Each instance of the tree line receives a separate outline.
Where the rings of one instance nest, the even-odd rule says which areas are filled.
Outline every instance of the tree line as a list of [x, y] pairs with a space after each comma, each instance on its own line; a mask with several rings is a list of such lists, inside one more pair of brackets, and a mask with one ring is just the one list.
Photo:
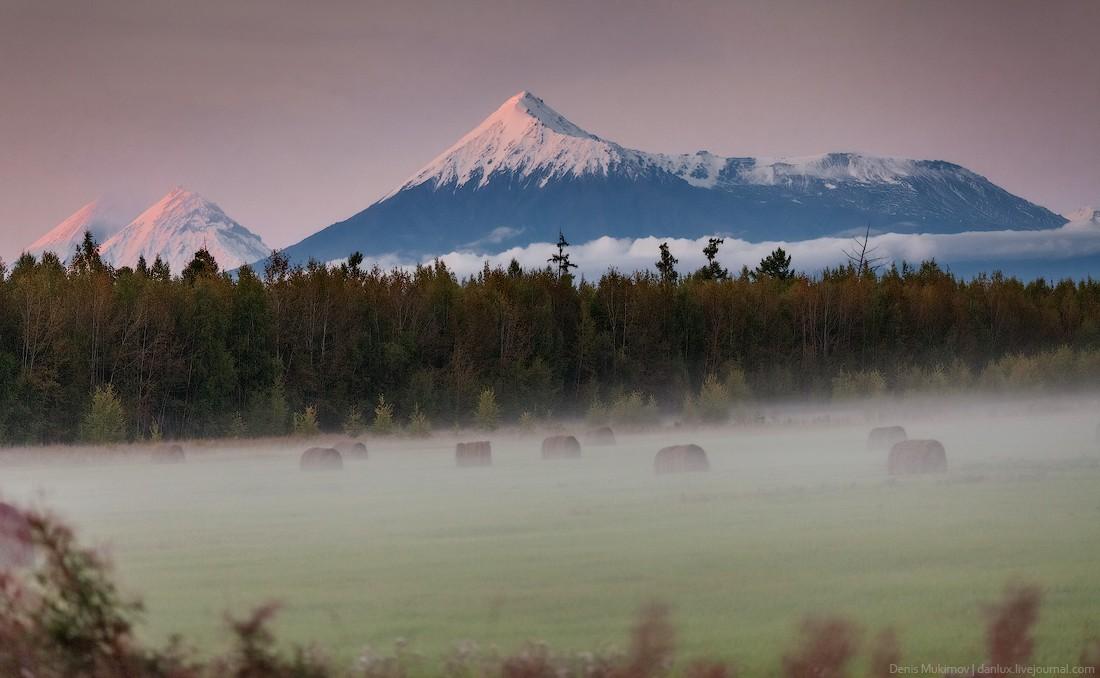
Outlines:
[[499, 420], [590, 414], [633, 402], [652, 412], [691, 410], [712, 389], [727, 397], [773, 398], [872, 394], [929, 384], [944, 387], [1035, 381], [1057, 385], [1086, 385], [1100, 377], [1100, 284], [1094, 281], [1028, 282], [996, 274], [961, 280], [931, 261], [879, 270], [863, 261], [808, 275], [794, 271], [789, 255], [778, 249], [753, 270], [727, 271], [716, 262], [720, 238], [709, 242], [703, 269], [678, 273], [675, 258], [662, 245], [655, 272], [606, 271], [597, 281], [575, 277], [564, 235], [554, 258], [543, 268], [525, 269], [515, 262], [461, 279], [441, 261], [407, 270], [366, 269], [358, 253], [339, 265], [292, 265], [276, 251], [259, 271], [246, 266], [230, 275], [204, 250], [178, 275], [159, 260], [116, 269], [102, 261], [90, 235], [65, 264], [55, 254], [23, 255], [9, 267], [0, 264], [0, 440], [6, 443], [71, 442], [103, 423], [87, 419], [94, 407], [115, 411], [117, 438], [282, 435], [297, 423], [332, 431], [382, 410], [393, 421], [445, 426], [470, 424], [488, 406]]

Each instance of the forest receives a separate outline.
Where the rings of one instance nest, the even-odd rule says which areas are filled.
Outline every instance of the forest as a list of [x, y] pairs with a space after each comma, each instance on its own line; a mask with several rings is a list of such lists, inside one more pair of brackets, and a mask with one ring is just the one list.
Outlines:
[[541, 269], [489, 268], [462, 280], [441, 261], [411, 269], [366, 269], [358, 252], [339, 265], [293, 266], [276, 251], [260, 270], [223, 271], [209, 253], [200, 250], [184, 271], [172, 272], [160, 261], [116, 269], [103, 264], [90, 235], [65, 263], [56, 255], [22, 256], [10, 266], [0, 264], [0, 442], [7, 444], [281, 435], [294, 431], [428, 430], [439, 427], [536, 421], [548, 417], [647, 419], [657, 413], [706, 419], [728, 417], [731, 403], [807, 397], [858, 398], [940, 391], [1088, 388], [1100, 379], [1100, 283], [1093, 280], [1025, 281], [993, 273], [962, 280], [931, 261], [879, 268], [862, 261], [807, 276], [780, 249], [751, 270], [730, 273], [717, 264], [718, 239], [704, 251], [709, 263], [698, 271], [682, 271], [663, 245], [653, 271], [626, 273], [610, 269], [595, 281], [574, 275], [564, 237], [555, 256]]

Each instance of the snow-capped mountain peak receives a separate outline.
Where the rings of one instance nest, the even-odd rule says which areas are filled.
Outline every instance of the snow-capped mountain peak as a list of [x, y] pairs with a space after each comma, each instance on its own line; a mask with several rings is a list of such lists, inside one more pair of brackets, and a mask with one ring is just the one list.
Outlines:
[[260, 238], [226, 215], [219, 206], [196, 193], [181, 187], [176, 187], [147, 209], [102, 245], [100, 251], [104, 260], [116, 266], [133, 266], [142, 255], [150, 263], [158, 256], [168, 264], [174, 273], [179, 273], [191, 260], [195, 252], [205, 247], [212, 254], [224, 271], [265, 257], [271, 252]]
[[524, 90], [509, 99], [465, 136], [382, 200], [388, 199], [402, 190], [422, 185], [440, 187], [486, 186], [494, 176], [506, 176], [527, 186], [533, 178], [539, 188], [558, 178], [617, 175], [628, 178], [648, 177], [655, 173], [670, 174], [695, 187], [713, 189], [733, 185], [777, 186], [809, 181], [821, 183], [825, 191], [834, 189], [840, 184], [897, 184], [920, 177], [932, 178], [964, 169], [949, 163], [872, 156], [849, 152], [797, 157], [769, 158], [725, 157], [701, 150], [693, 154], [669, 155], [629, 149], [595, 135], [574, 124], [531, 93]]
[[600, 140], [596, 136], [582, 129], [551, 108], [541, 99], [526, 91], [521, 91], [509, 99], [487, 119], [482, 124], [492, 124], [497, 121], [513, 126], [520, 125], [525, 127], [530, 125], [532, 121], [545, 126], [559, 134], [595, 140]]
[[494, 174], [510, 172], [526, 177], [537, 174], [542, 185], [552, 178], [568, 175], [605, 174], [612, 165], [623, 163], [632, 153], [613, 143], [604, 140], [582, 129], [551, 108], [543, 101], [527, 91], [522, 91], [507, 100], [494, 112], [395, 191], [430, 182], [436, 187], [451, 185], [462, 186], [472, 181], [483, 187]]

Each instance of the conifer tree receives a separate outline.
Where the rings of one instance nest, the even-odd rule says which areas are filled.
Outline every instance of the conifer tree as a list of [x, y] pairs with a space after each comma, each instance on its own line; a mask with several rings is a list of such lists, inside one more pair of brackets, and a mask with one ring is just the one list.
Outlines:
[[671, 254], [667, 242], [663, 242], [659, 247], [660, 257], [656, 265], [661, 281], [666, 284], [674, 284], [677, 282], [679, 275], [674, 266], [678, 263], [678, 259]]
[[794, 272], [790, 269], [791, 257], [781, 247], [777, 247], [774, 251], [764, 258], [752, 273], [753, 280], [758, 280], [769, 278], [780, 280], [788, 280], [794, 277]]
[[702, 250], [708, 263], [698, 271], [698, 277], [708, 280], [723, 280], [729, 278], [729, 272], [717, 260], [717, 256], [720, 245], [724, 243], [724, 238], [708, 238], [708, 245]]
[[570, 269], [578, 266], [570, 261], [570, 256], [566, 250], [571, 245], [566, 240], [563, 233], [559, 229], [559, 238], [557, 244], [557, 254], [551, 256], [547, 261], [557, 267], [557, 275], [559, 279], [567, 279], [571, 278]]

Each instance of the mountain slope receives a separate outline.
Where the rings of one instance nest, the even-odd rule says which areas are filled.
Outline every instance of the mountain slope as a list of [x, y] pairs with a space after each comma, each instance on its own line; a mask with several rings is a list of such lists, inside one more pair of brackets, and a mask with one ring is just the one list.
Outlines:
[[109, 199], [101, 198], [86, 204], [52, 229], [25, 248], [25, 252], [37, 256], [47, 251], [57, 254], [62, 260], [66, 260], [83, 240], [84, 233], [90, 231], [98, 243], [104, 242], [124, 227], [128, 221], [133, 216], [133, 212], [127, 213], [120, 205]]
[[191, 260], [195, 252], [204, 247], [211, 252], [223, 270], [230, 270], [243, 264], [261, 259], [269, 255], [270, 251], [260, 238], [229, 217], [216, 205], [198, 194], [182, 188], [176, 188], [151, 206], [131, 222], [102, 244], [100, 252], [104, 260], [115, 266], [134, 266], [141, 255], [151, 264], [158, 255], [168, 264], [174, 274], [178, 274]]
[[527, 92], [520, 92], [393, 192], [358, 214], [322, 230], [285, 251], [295, 261], [340, 259], [356, 249], [368, 254], [431, 255], [459, 249], [490, 251], [555, 239], [560, 227], [573, 242], [583, 242], [603, 235], [692, 237], [720, 233], [755, 241], [804, 239], [871, 228], [882, 231], [935, 233], [983, 230], [1052, 228], [1067, 220], [997, 187], [982, 176], [949, 162], [872, 157], [847, 152], [788, 159], [727, 158], [704, 152], [681, 155], [655, 154], [629, 149], [585, 131]]

